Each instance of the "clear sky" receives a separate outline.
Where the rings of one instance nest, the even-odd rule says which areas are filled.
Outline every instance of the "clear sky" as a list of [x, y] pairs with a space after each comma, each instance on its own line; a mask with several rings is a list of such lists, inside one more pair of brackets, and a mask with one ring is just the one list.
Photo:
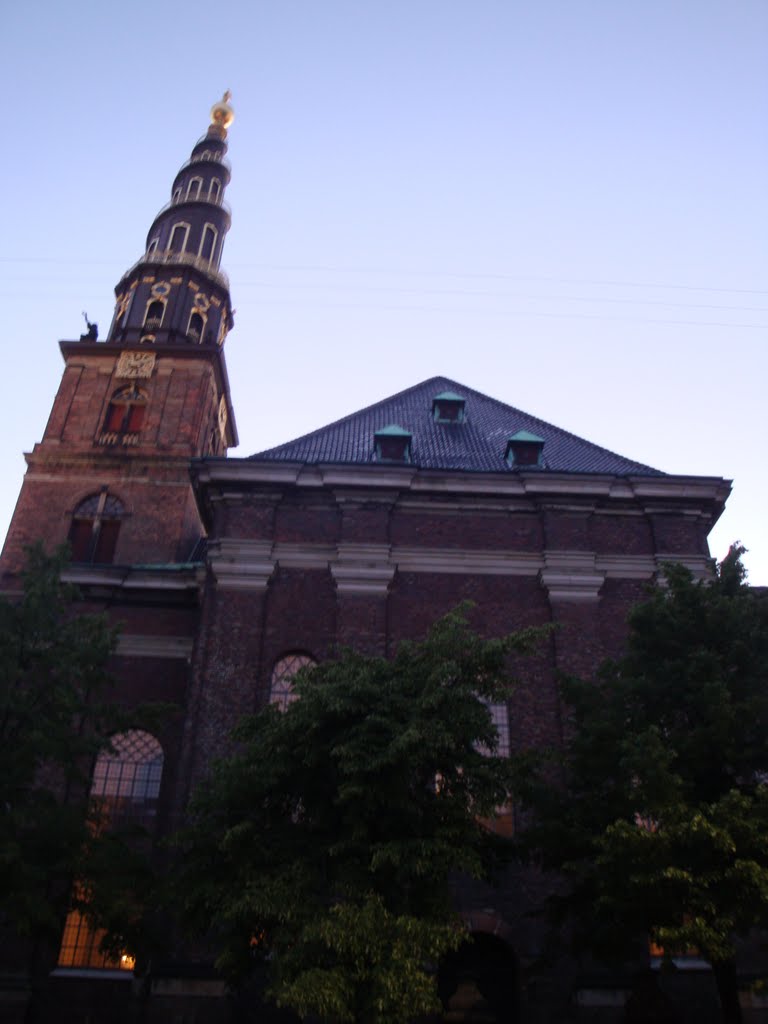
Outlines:
[[4, 372], [0, 381], [0, 532], [5, 532], [25, 468], [21, 453], [40, 440], [62, 368], [56, 341], [80, 336], [83, 310], [107, 332], [117, 279], [141, 254], [154, 213], [170, 198], [171, 179], [207, 126], [209, 106], [231, 87], [236, 120], [230, 132], [232, 228], [223, 254], [238, 315], [226, 351], [243, 456], [297, 436], [436, 374], [448, 376], [627, 456], [673, 473], [721, 476], [735, 480], [727, 510], [711, 537], [712, 553], [721, 558], [732, 539], [747, 544], [751, 583], [768, 584], [766, 381], [768, 377], [768, 4], [761, 0], [259, 0], [109, 3], [5, 0], [0, 37], [0, 77], [6, 110], [0, 194]]

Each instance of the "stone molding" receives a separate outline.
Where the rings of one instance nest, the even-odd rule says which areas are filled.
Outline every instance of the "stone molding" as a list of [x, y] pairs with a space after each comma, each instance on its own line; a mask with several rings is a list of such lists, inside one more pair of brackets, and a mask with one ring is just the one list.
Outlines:
[[266, 587], [275, 567], [272, 542], [266, 541], [241, 541], [224, 539], [210, 543], [208, 554], [209, 565], [218, 586], [224, 589], [263, 591]]
[[705, 577], [709, 570], [706, 558], [696, 555], [649, 555], [599, 554], [587, 551], [516, 552], [496, 550], [411, 547], [380, 544], [344, 543], [339, 545], [239, 540], [223, 540], [210, 543], [209, 560], [217, 585], [242, 589], [264, 589], [275, 568], [315, 570], [330, 570], [340, 590], [351, 593], [385, 593], [396, 571], [467, 575], [538, 576], [553, 597], [580, 600], [595, 598], [605, 578], [653, 580], [664, 561], [681, 561], [698, 576]]
[[594, 552], [582, 551], [545, 550], [544, 555], [545, 568], [540, 572], [540, 581], [547, 591], [550, 601], [583, 601], [596, 602], [605, 578], [604, 573], [596, 571], [596, 556]]
[[123, 634], [119, 635], [117, 645], [117, 655], [129, 657], [147, 657], [189, 660], [192, 654], [193, 646], [193, 638], [180, 636], [157, 636], [137, 634]]
[[330, 567], [339, 594], [346, 596], [366, 596], [385, 597], [396, 571], [396, 564], [391, 561], [389, 545], [346, 543], [338, 546], [336, 557]]

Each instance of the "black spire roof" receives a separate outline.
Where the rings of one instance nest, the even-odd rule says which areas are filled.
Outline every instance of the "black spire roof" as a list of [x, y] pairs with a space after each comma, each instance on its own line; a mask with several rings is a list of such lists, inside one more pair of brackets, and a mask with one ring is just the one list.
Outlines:
[[[573, 473], [603, 473], [617, 475], [664, 475], [659, 470], [625, 458], [506, 404], [445, 377], [433, 377], [386, 399], [294, 440], [251, 456], [253, 460], [283, 462], [365, 464], [376, 462], [375, 434], [387, 427], [398, 426], [411, 434], [410, 461], [417, 468], [477, 472], [510, 472], [505, 458], [508, 439], [522, 430], [544, 440], [540, 470]], [[438, 421], [433, 410], [433, 399], [448, 391], [465, 400], [464, 417], [458, 422]]]

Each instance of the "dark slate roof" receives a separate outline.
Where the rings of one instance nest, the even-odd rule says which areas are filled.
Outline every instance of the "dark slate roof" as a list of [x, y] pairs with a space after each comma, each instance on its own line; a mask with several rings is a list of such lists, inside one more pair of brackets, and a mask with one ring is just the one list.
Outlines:
[[[394, 423], [412, 433], [411, 461], [417, 468], [485, 472], [492, 471], [509, 472], [504, 459], [508, 438], [520, 430], [527, 431], [544, 438], [543, 469], [557, 472], [662, 475], [661, 471], [618, 455], [515, 408], [444, 377], [434, 377], [386, 399], [294, 440], [251, 456], [253, 460], [352, 464], [375, 463], [374, 433]], [[438, 423], [433, 419], [432, 400], [443, 391], [453, 391], [466, 399], [466, 419], [460, 423]]]

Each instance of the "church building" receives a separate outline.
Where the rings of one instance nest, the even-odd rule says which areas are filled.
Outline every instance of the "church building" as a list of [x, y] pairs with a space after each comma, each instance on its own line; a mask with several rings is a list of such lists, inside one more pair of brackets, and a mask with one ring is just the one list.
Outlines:
[[[502, 746], [557, 743], [563, 729], [557, 683], [560, 672], [590, 673], [607, 656], [621, 652], [627, 613], [666, 560], [680, 561], [701, 576], [708, 571], [708, 534], [724, 508], [730, 483], [719, 477], [673, 476], [606, 450], [450, 378], [435, 376], [329, 425], [258, 454], [227, 457], [238, 440], [223, 349], [234, 323], [228, 278], [220, 266], [231, 214], [223, 196], [230, 178], [226, 138], [233, 115], [227, 96], [213, 107], [210, 125], [172, 181], [169, 200], [151, 222], [144, 253], [118, 280], [113, 320], [102, 341], [93, 327], [78, 340], [60, 342], [64, 371], [42, 439], [26, 457], [28, 467], [0, 562], [5, 593], [16, 591], [26, 545], [42, 537], [50, 548], [69, 540], [73, 560], [65, 578], [79, 585], [85, 609], [104, 610], [121, 629], [114, 668], [120, 702], [169, 701], [182, 709], [154, 735], [136, 729], [120, 735], [96, 766], [93, 793], [118, 792], [136, 805], [158, 838], [179, 827], [191, 790], [225, 748], [238, 717], [265, 704], [291, 700], [291, 678], [300, 666], [328, 659], [340, 644], [386, 657], [404, 638], [421, 638], [435, 620], [467, 598], [476, 604], [476, 623], [488, 637], [555, 622], [558, 626], [508, 702], [493, 708]], [[540, 952], [541, 934], [530, 915], [537, 883], [512, 881], [501, 892], [461, 892], [459, 906], [481, 952], [463, 966], [473, 983], [446, 993], [446, 1020], [539, 1022], [559, 1019], [554, 1006], [586, 1007], [580, 1020], [623, 1020], [609, 1001], [575, 975], [551, 985], [521, 982]], [[52, 974], [50, 1019], [81, 1024], [139, 1019], [204, 1024], [229, 1020], [223, 986], [207, 965], [179, 957], [156, 965], [143, 990], [142, 1018], [135, 1015], [138, 985], [130, 952], [115, 960], [98, 951], [98, 937], [77, 914], [69, 914]], [[17, 1020], [2, 999], [2, 1020]], [[515, 829], [515, 809], [501, 827]]]

